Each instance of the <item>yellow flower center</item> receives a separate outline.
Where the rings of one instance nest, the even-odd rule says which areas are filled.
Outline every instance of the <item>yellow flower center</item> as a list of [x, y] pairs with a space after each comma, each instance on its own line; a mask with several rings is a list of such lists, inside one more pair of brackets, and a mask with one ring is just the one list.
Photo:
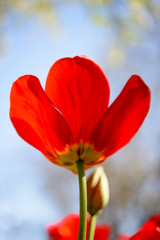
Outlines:
[[81, 140], [80, 144], [75, 144], [71, 146], [67, 145], [63, 151], [64, 152], [61, 152], [57, 151], [56, 162], [59, 166], [62, 166], [71, 170], [76, 173], [77, 173], [77, 169], [76, 162], [79, 158], [80, 159], [84, 161], [84, 166], [86, 170], [94, 165], [96, 165], [103, 161], [105, 158], [102, 153], [103, 152], [98, 152], [94, 150], [94, 147], [90, 144], [86, 143], [84, 144]]

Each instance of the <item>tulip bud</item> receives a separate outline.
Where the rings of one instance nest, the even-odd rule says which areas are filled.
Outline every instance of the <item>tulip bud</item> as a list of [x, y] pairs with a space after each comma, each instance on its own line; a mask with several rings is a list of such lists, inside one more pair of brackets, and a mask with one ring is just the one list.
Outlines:
[[87, 181], [87, 201], [88, 207], [87, 205], [88, 211], [91, 215], [96, 215], [100, 213], [107, 204], [109, 200], [109, 186], [107, 177], [104, 171], [103, 167], [99, 166], [99, 168], [98, 166], [92, 175], [91, 175]]

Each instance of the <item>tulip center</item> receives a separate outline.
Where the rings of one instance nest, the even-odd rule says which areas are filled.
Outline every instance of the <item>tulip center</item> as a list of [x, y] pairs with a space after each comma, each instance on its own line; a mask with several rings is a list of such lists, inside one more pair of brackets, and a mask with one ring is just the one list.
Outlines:
[[98, 163], [102, 162], [105, 158], [102, 153], [103, 152], [98, 152], [94, 150], [94, 148], [91, 144], [87, 143], [84, 144], [81, 140], [80, 144], [76, 144], [69, 146], [68, 144], [62, 152], [57, 151], [57, 155], [56, 158], [57, 164], [69, 169], [76, 173], [77, 173], [77, 170], [76, 161], [79, 159], [83, 160], [84, 162], [85, 169], [87, 169]]

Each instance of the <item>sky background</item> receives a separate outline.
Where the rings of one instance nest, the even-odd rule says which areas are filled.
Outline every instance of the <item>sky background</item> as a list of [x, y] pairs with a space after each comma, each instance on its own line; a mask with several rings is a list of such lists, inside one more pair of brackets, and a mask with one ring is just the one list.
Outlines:
[[[159, 31], [160, 25], [158, 20], [145, 15], [144, 22], [150, 22], [149, 27], [143, 26], [142, 31], [136, 28], [136, 24], [132, 24], [133, 31], [140, 35], [140, 40], [123, 41], [117, 29], [118, 24], [114, 20], [113, 16], [130, 15], [124, 7], [121, 8], [118, 2], [112, 10], [113, 15], [107, 10], [104, 18], [105, 9], [104, 5], [99, 6], [98, 21], [94, 21], [96, 9], [91, 5], [78, 2], [61, 4], [53, 11], [54, 24], [49, 24], [37, 14], [35, 18], [33, 12], [29, 14], [16, 8], [6, 14], [3, 18], [3, 23], [1, 34], [3, 45], [0, 55], [0, 107], [1, 111], [0, 124], [1, 135], [0, 140], [0, 239], [8, 240], [12, 239], [21, 240], [33, 239], [43, 240], [48, 239], [45, 230], [45, 225], [51, 222], [56, 222], [69, 213], [78, 211], [78, 180], [76, 175], [69, 171], [51, 164], [41, 153], [27, 144], [18, 136], [9, 119], [9, 97], [12, 84], [19, 77], [26, 74], [31, 74], [38, 77], [43, 87], [49, 70], [53, 63], [57, 60], [64, 57], [73, 57], [77, 55], [86, 55], [92, 58], [102, 67], [108, 78], [111, 90], [111, 98], [110, 103], [116, 98], [131, 75], [136, 74], [140, 75], [150, 87], [152, 94], [151, 109], [140, 131], [128, 145], [117, 153], [103, 164], [107, 173], [110, 182], [112, 202], [98, 219], [99, 222], [112, 222], [115, 226], [115, 231], [133, 234], [146, 217], [159, 211], [160, 173], [159, 147], [160, 133], [159, 121], [160, 117], [159, 101], [160, 87], [159, 67], [160, 59], [159, 43], [160, 37]], [[110, 19], [109, 25], [103, 20]], [[120, 182], [120, 188], [116, 185]], [[87, 175], [92, 171], [88, 170]]]

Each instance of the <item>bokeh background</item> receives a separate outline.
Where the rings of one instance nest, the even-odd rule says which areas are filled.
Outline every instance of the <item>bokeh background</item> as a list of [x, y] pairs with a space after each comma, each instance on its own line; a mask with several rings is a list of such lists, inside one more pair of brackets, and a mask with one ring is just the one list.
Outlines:
[[[150, 111], [140, 130], [127, 146], [106, 160], [103, 164], [110, 183], [110, 201], [103, 214], [98, 217], [98, 222], [108, 222], [112, 224], [114, 233], [111, 239], [115, 239], [116, 233], [127, 233], [131, 235], [136, 232], [141, 224], [151, 215], [160, 211], [160, 0], [154, 0], [73, 0], [0, 0], [0, 133], [0, 239], [7, 240], [48, 240], [45, 230], [46, 224], [58, 221], [66, 215], [72, 212], [78, 212], [78, 180], [76, 175], [65, 169], [54, 165], [44, 158], [41, 153], [20, 139], [9, 120], [9, 96], [12, 83], [20, 76], [26, 74], [36, 75], [40, 80], [43, 87], [50, 67], [59, 58], [78, 55], [87, 55], [97, 61], [108, 77], [111, 89], [111, 97], [110, 104], [117, 97], [126, 82], [132, 74], [139, 74], [151, 88], [152, 98]], [[94, 169], [90, 169], [86, 174], [90, 174]]]

